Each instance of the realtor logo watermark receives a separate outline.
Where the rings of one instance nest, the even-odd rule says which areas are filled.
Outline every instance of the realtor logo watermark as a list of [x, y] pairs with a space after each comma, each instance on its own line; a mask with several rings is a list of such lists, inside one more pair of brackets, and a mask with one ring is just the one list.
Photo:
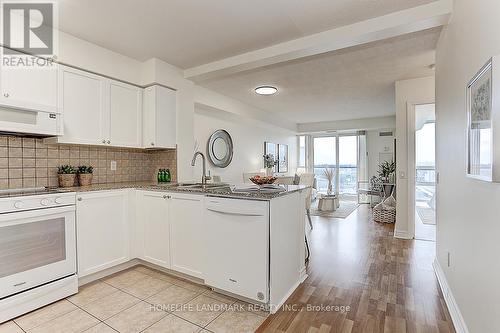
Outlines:
[[57, 49], [57, 15], [56, 11], [57, 3], [48, 1], [1, 1], [2, 37], [2, 43], [4, 47], [2, 50], [2, 66], [15, 67], [37, 67], [52, 66]]

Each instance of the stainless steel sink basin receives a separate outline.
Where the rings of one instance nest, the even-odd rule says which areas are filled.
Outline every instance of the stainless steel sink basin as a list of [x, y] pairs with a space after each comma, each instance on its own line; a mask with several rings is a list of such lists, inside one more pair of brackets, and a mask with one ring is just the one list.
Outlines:
[[210, 183], [206, 184], [198, 183], [180, 183], [172, 187], [182, 189], [191, 189], [195, 190], [200, 189], [198, 190], [213, 189], [218, 189], [222, 188], [229, 187], [229, 184], [221, 183]]

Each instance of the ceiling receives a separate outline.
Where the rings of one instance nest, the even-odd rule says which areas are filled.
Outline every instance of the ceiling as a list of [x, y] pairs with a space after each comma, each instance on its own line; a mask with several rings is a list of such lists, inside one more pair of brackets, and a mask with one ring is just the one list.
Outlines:
[[[354, 119], [395, 115], [394, 100], [394, 81], [434, 75], [434, 70], [428, 67], [434, 63], [436, 45], [442, 28], [435, 28], [377, 42], [289, 62], [270, 66], [198, 83], [207, 88], [267, 111], [274, 113], [296, 123], [305, 123]], [[254, 88], [266, 84], [277, 86], [280, 92], [271, 96], [261, 96], [254, 93]]]
[[142, 61], [155, 57], [182, 68], [192, 67], [322, 31], [431, 2], [434, 0], [260, 0], [245, 1], [225, 0], [87, 0], [57, 0], [59, 4], [59, 26], [62, 31], [109, 49]]

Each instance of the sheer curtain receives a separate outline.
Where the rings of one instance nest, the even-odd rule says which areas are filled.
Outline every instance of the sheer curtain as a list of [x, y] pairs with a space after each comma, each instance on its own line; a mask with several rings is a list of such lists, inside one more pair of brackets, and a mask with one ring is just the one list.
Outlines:
[[[367, 140], [366, 131], [359, 131], [358, 134], [358, 189], [369, 189], [368, 161], [367, 154], [368, 156], [367, 149]], [[360, 197], [358, 194], [358, 199], [359, 203], [368, 203], [368, 196]]]

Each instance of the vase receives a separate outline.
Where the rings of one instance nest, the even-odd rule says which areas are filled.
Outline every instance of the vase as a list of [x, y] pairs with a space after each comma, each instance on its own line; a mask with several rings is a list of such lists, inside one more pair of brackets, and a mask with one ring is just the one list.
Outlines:
[[329, 182], [328, 184], [327, 191], [327, 195], [332, 195], [333, 193], [333, 187], [332, 182]]
[[75, 183], [76, 174], [58, 174], [59, 186], [62, 187], [73, 187]]
[[266, 176], [273, 176], [273, 169], [272, 167], [270, 168], [266, 168]]
[[87, 186], [92, 184], [92, 182], [93, 174], [89, 173], [87, 174], [78, 174], [78, 179], [80, 187], [81, 186]]

